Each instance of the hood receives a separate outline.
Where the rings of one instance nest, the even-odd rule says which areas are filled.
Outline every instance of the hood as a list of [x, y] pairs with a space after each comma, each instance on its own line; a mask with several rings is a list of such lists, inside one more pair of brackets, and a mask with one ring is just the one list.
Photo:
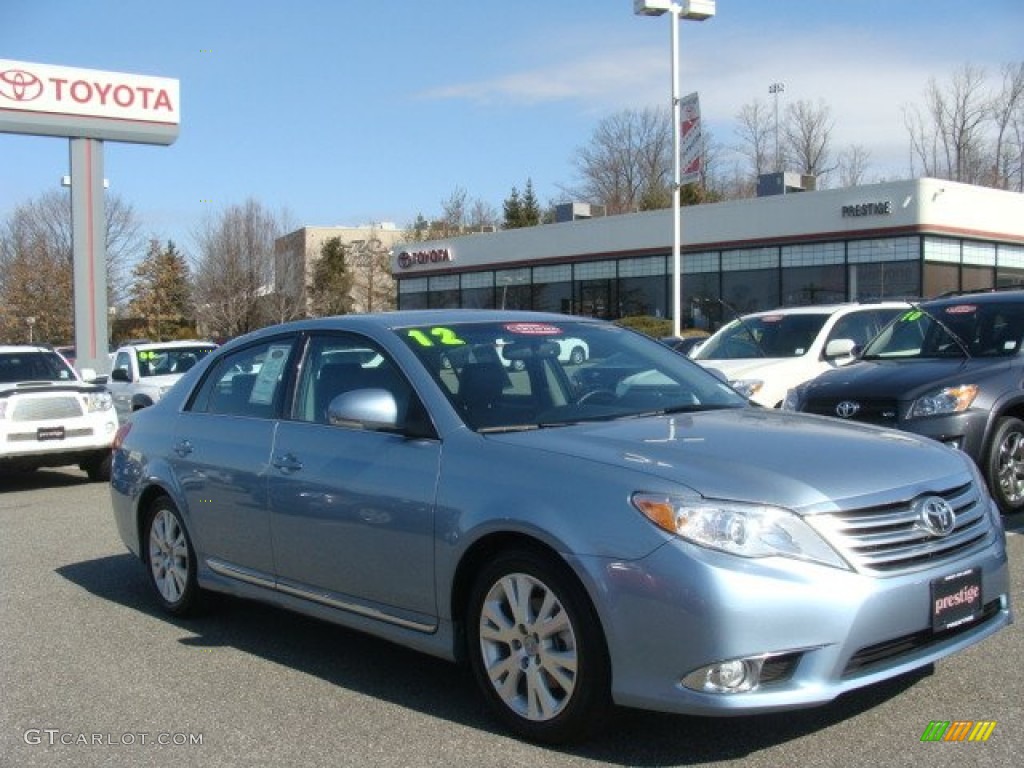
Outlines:
[[[649, 474], [688, 488], [705, 497], [779, 505], [802, 512], [823, 511], [851, 505], [859, 506], [894, 501], [891, 496], [878, 496], [876, 491], [900, 489], [900, 498], [947, 486], [950, 482], [965, 483], [972, 477], [963, 457], [930, 440], [906, 433], [810, 415], [756, 408], [744, 408], [576, 425], [528, 432], [486, 435], [491, 439]], [[664, 490], [661, 483], [636, 490]]]
[[176, 383], [183, 375], [182, 373], [167, 374], [150, 376], [139, 379], [139, 386], [151, 388], [156, 388], [169, 387]]
[[968, 378], [976, 381], [1005, 371], [1011, 364], [1010, 359], [1003, 358], [996, 360], [975, 358], [971, 359], [944, 360], [932, 359], [911, 360], [860, 361], [845, 367], [825, 372], [807, 384], [802, 394], [806, 398], [856, 397], [889, 398], [899, 400], [912, 400], [929, 390], [966, 383]]
[[730, 380], [734, 380], [754, 378], [769, 380], [779, 377], [788, 378], [785, 374], [786, 370], [806, 364], [806, 356], [789, 358], [753, 358], [712, 360], [695, 360], [702, 366], [720, 371]]
[[42, 381], [32, 381], [12, 383], [0, 383], [0, 397], [9, 397], [13, 395], [64, 392], [89, 393], [105, 391], [102, 386], [78, 381]]

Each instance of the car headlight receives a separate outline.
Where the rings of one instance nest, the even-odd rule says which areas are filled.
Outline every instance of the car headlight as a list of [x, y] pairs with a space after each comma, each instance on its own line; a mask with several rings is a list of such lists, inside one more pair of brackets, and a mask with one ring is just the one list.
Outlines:
[[969, 384], [952, 387], [947, 387], [927, 394], [915, 400], [910, 407], [908, 418], [914, 418], [962, 412], [971, 406], [978, 393], [978, 385]]
[[738, 379], [729, 381], [730, 386], [746, 398], [751, 399], [756, 393], [762, 389], [764, 381], [759, 379]]
[[691, 499], [636, 492], [632, 498], [633, 505], [655, 525], [696, 545], [747, 558], [779, 556], [812, 561], [847, 570], [849, 566], [814, 530], [797, 515], [787, 510], [765, 505], [710, 499]]
[[105, 391], [98, 393], [90, 393], [85, 396], [87, 412], [97, 412], [109, 410], [113, 408], [113, 403], [111, 395]]

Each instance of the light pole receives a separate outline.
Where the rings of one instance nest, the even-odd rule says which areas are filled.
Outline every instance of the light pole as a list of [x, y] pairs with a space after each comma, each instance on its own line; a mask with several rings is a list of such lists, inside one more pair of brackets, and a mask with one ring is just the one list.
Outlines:
[[673, 139], [673, 175], [672, 198], [673, 233], [673, 335], [681, 336], [681, 209], [680, 198], [681, 176], [681, 123], [679, 85], [679, 58], [678, 23], [680, 19], [703, 21], [715, 15], [715, 0], [682, 0], [678, 3], [671, 0], [634, 0], [634, 14], [644, 16], [659, 16], [669, 12], [671, 25], [671, 96]]
[[30, 345], [34, 343], [34, 326], [36, 322], [36, 317], [30, 316], [25, 318], [26, 323], [28, 327], [29, 335], [29, 343]]
[[781, 160], [779, 150], [779, 94], [785, 91], [784, 83], [776, 82], [769, 85], [769, 94], [774, 96], [775, 145], [775, 172], [781, 172]]

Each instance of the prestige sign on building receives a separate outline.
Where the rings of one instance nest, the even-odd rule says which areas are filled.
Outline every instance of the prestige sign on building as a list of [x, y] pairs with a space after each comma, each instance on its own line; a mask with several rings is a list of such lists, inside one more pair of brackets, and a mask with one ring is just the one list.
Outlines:
[[169, 145], [177, 138], [180, 120], [179, 84], [176, 79], [32, 63], [0, 59], [0, 132], [73, 137], [87, 136], [95, 139]]

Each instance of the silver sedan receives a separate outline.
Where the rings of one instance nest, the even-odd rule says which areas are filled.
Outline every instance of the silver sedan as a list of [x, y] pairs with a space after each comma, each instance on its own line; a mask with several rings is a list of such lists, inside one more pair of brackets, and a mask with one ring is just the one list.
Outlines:
[[[460, 310], [321, 318], [268, 328], [233, 341], [201, 361], [165, 398], [123, 426], [116, 440], [111, 488], [120, 537], [141, 560], [161, 607], [178, 616], [195, 610], [209, 592], [225, 592], [276, 604], [452, 660], [466, 660], [495, 716], [517, 735], [548, 743], [583, 738], [616, 704], [668, 712], [713, 715], [747, 714], [822, 704], [849, 690], [909, 672], [980, 641], [1011, 622], [1005, 541], [999, 516], [972, 463], [961, 454], [910, 434], [752, 407], [725, 383], [653, 339], [601, 321], [547, 314]], [[579, 365], [561, 361], [565, 338], [585, 341], [589, 358]]]

